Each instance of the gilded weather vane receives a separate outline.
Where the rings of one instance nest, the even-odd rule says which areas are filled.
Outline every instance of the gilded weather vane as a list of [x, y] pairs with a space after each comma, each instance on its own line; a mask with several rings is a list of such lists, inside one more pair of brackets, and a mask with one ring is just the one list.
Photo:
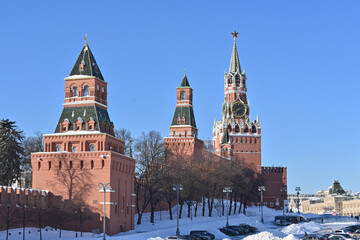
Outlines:
[[88, 43], [87, 39], [87, 35], [86, 33], [84, 37], [85, 41], [86, 46]]

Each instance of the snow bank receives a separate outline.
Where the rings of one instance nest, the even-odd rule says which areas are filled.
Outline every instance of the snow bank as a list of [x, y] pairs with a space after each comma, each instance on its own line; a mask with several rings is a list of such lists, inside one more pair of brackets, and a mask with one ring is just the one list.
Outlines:
[[318, 231], [322, 229], [320, 224], [315, 222], [307, 222], [309, 223], [296, 224], [292, 224], [286, 227], [281, 230], [284, 234], [299, 234], [312, 233]]
[[253, 235], [249, 236], [243, 239], [246, 240], [298, 240], [300, 239], [296, 237], [292, 234], [289, 235], [283, 238], [275, 236], [272, 233], [266, 231]]

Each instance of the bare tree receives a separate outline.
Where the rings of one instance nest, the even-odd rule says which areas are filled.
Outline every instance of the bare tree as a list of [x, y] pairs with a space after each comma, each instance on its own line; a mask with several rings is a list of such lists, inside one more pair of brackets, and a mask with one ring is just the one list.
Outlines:
[[130, 130], [124, 128], [114, 129], [115, 138], [116, 137], [124, 141], [125, 141], [125, 155], [129, 155], [129, 152], [130, 142], [132, 139]]
[[21, 166], [21, 170], [27, 173], [23, 175], [25, 179], [24, 185], [23, 187], [21, 180], [20, 183], [21, 187], [30, 188], [32, 183], [32, 176], [31, 157], [31, 153], [36, 152], [43, 152], [43, 137], [41, 132], [37, 132], [36, 131], [35, 136], [27, 137], [23, 140], [23, 144], [24, 152]]
[[143, 185], [149, 195], [149, 202], [151, 209], [151, 213], [150, 222], [154, 223], [154, 214], [156, 206], [160, 199], [162, 195], [161, 190], [161, 184], [160, 184], [163, 179], [163, 174], [162, 169], [164, 165], [165, 157], [164, 147], [163, 140], [159, 132], [151, 131], [148, 133], [143, 132], [135, 142], [135, 149], [136, 153], [137, 167], [138, 171], [142, 178]]
[[6, 204], [0, 206], [0, 222], [1, 220], [4, 224], [6, 228], [6, 240], [8, 240], [10, 226], [17, 224], [19, 220], [18, 215], [19, 217], [19, 208], [15, 205], [17, 204], [11, 204], [10, 201], [10, 196]]
[[138, 214], [137, 225], [141, 224], [142, 216], [149, 203], [150, 199], [149, 197], [149, 193], [145, 185], [142, 175], [140, 175], [135, 177], [135, 183], [134, 185], [136, 197], [136, 206]]

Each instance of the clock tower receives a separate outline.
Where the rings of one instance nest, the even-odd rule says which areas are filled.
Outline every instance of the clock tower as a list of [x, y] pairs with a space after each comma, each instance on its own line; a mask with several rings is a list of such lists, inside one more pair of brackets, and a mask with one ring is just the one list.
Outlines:
[[240, 62], [236, 44], [236, 40], [238, 33], [234, 31], [232, 34], [234, 40], [229, 72], [224, 74], [224, 90], [225, 96], [222, 108], [222, 119], [217, 122], [215, 118], [213, 129], [213, 137], [214, 153], [220, 156], [228, 158], [230, 160], [234, 160], [239, 162], [243, 162], [255, 171], [261, 171], [261, 126], [258, 114], [256, 120], [251, 121], [250, 116], [250, 105], [247, 96], [247, 79], [245, 71], [241, 70]]

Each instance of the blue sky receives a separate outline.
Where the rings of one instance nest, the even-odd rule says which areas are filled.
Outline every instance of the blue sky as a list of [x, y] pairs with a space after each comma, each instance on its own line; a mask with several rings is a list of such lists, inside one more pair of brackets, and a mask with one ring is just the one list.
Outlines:
[[358, 106], [360, 39], [360, 1], [341, 1], [186, 1], [0, 1], [0, 63], [1, 77], [0, 118], [8, 118], [17, 122], [20, 129], [30, 136], [37, 131], [52, 133], [60, 116], [64, 95], [64, 78], [68, 76], [84, 43], [83, 35], [88, 34], [89, 45], [108, 84], [108, 99], [110, 116], [116, 127], [128, 128], [136, 138], [142, 131], [156, 130], [166, 137], [175, 107], [176, 88], [180, 85], [185, 69], [191, 86], [194, 90], [194, 108], [200, 138], [211, 138], [214, 118], [220, 119], [224, 91], [223, 74], [229, 67], [233, 41], [229, 33], [235, 30], [239, 32], [237, 43], [242, 69], [246, 69], [248, 80], [248, 96], [251, 106], [252, 120], [259, 111], [262, 128], [262, 163], [266, 166], [288, 166], [288, 191], [293, 193], [296, 186], [301, 186], [304, 193], [312, 193], [320, 189], [325, 189], [338, 179], [346, 190], [360, 191], [357, 179], [359, 166], [359, 110]]

